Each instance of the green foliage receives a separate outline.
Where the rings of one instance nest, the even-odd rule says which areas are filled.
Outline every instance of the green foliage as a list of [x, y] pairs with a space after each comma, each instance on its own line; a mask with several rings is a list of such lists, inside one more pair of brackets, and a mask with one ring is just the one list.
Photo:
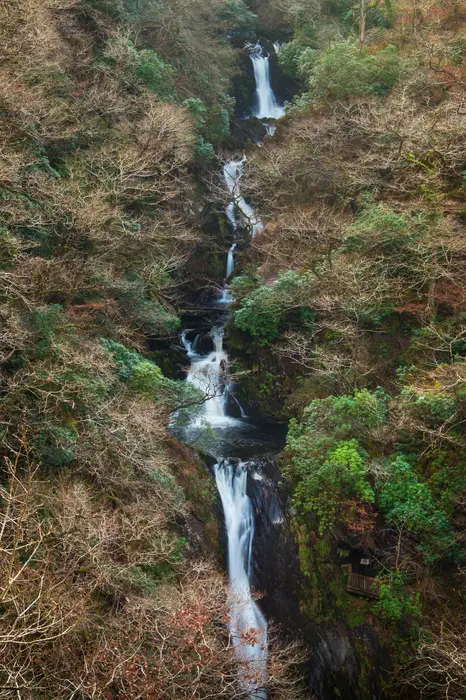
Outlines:
[[137, 352], [129, 350], [121, 344], [111, 340], [106, 339], [102, 339], [101, 343], [105, 349], [112, 353], [115, 363], [119, 371], [119, 378], [123, 381], [128, 381], [132, 376], [134, 367], [142, 361], [142, 357]]
[[268, 345], [278, 337], [278, 333], [281, 309], [275, 297], [271, 288], [263, 286], [258, 289], [241, 303], [241, 308], [235, 312], [234, 318], [236, 326], [242, 330], [247, 332], [262, 345]]
[[356, 498], [369, 504], [374, 502], [374, 492], [368, 481], [368, 471], [367, 455], [356, 440], [334, 442], [332, 439], [319, 438], [305, 431], [300, 431], [296, 424], [291, 421], [287, 441], [287, 449], [292, 457], [293, 472], [300, 480], [295, 489], [293, 500], [302, 513], [313, 512], [319, 517], [319, 531], [322, 535], [328, 528], [332, 528], [338, 516], [339, 508], [344, 500]]
[[388, 522], [398, 527], [404, 528], [421, 539], [420, 549], [424, 554], [426, 560], [432, 562], [448, 553], [454, 545], [454, 540], [451, 527], [443, 511], [436, 507], [428, 485], [420, 480], [410, 465], [403, 456], [398, 456], [391, 461], [388, 480], [379, 487], [377, 498], [377, 505], [384, 514]]
[[135, 68], [136, 77], [140, 80], [143, 85], [156, 94], [162, 100], [170, 102], [174, 99], [175, 89], [173, 75], [173, 68], [159, 58], [153, 49], [144, 49], [138, 53]]
[[74, 457], [74, 450], [77, 440], [75, 431], [67, 427], [61, 426], [49, 426], [42, 430], [36, 444], [36, 451], [42, 465], [57, 468], [64, 466], [73, 461]]
[[304, 414], [307, 429], [321, 433], [328, 433], [337, 439], [344, 439], [355, 437], [360, 439], [370, 431], [379, 427], [384, 424], [388, 416], [388, 402], [390, 397], [379, 387], [376, 391], [372, 392], [366, 389], [356, 390], [352, 395], [332, 396], [322, 399], [316, 399], [305, 409]]
[[[240, 308], [234, 313], [234, 322], [237, 327], [249, 333], [260, 345], [265, 346], [270, 344], [278, 337], [280, 324], [286, 317], [286, 313], [297, 306], [296, 300], [299, 290], [303, 288], [305, 281], [299, 274], [293, 271], [289, 271], [280, 275], [278, 279], [271, 285], [260, 286], [252, 291], [249, 295], [243, 296], [240, 301]], [[237, 282], [232, 288], [235, 294], [241, 287], [241, 282]]]
[[206, 163], [212, 160], [214, 156], [214, 147], [209, 141], [218, 142], [228, 136], [230, 127], [230, 121], [229, 110], [226, 106], [214, 107], [209, 111], [204, 104], [199, 98], [189, 98], [182, 103], [189, 111], [193, 117], [195, 130], [197, 134], [194, 146], [195, 155], [200, 163]]
[[143, 396], [147, 396], [151, 398], [155, 397], [158, 390], [162, 387], [164, 380], [162, 373], [159, 367], [152, 362], [145, 360], [143, 360], [134, 366], [129, 383], [132, 388]]
[[219, 9], [217, 15], [220, 31], [225, 34], [230, 38], [241, 39], [247, 39], [257, 27], [257, 16], [249, 10], [244, 0], [227, 0], [229, 1], [220, 3]]
[[410, 594], [405, 591], [403, 577], [398, 573], [392, 572], [387, 581], [380, 584], [379, 589], [379, 598], [373, 607], [374, 611], [382, 618], [390, 622], [410, 622], [418, 620], [421, 616], [420, 597], [419, 593]]
[[384, 95], [391, 89], [398, 80], [399, 70], [399, 60], [395, 46], [389, 46], [372, 55], [352, 42], [344, 42], [331, 46], [326, 53], [320, 56], [309, 74], [309, 87], [311, 95], [316, 99], [343, 100], [351, 96], [376, 95]]
[[138, 353], [129, 350], [119, 343], [106, 339], [102, 339], [101, 343], [112, 355], [118, 370], [118, 375], [121, 381], [127, 382], [130, 388], [140, 395], [151, 400], [167, 412], [177, 411], [174, 418], [179, 424], [188, 421], [192, 415], [200, 410], [203, 397], [202, 393], [191, 384], [187, 382], [168, 379], [163, 374], [161, 370], [155, 363], [145, 359]]
[[104, 71], [110, 66], [119, 76], [121, 74], [129, 85], [139, 84], [154, 93], [162, 100], [168, 102], [174, 102], [176, 92], [173, 68], [161, 59], [153, 49], [138, 50], [133, 42], [124, 35], [116, 34], [108, 40], [104, 54], [100, 58], [100, 65]]
[[314, 67], [318, 57], [318, 52], [310, 47], [301, 45], [299, 40], [295, 39], [281, 46], [278, 58], [281, 67], [285, 74], [294, 79], [308, 77]]
[[53, 304], [37, 309], [31, 312], [29, 321], [36, 337], [36, 341], [34, 349], [34, 354], [41, 358], [45, 357], [55, 351], [57, 351], [54, 342], [59, 328], [64, 325], [63, 308], [57, 304]]
[[460, 391], [456, 395], [438, 391], [425, 391], [423, 394], [413, 390], [409, 387], [406, 387], [402, 390], [400, 395], [404, 402], [406, 407], [415, 418], [421, 419], [423, 423], [429, 427], [437, 427], [446, 423], [453, 425], [455, 422], [455, 418], [461, 415], [465, 398]]
[[319, 527], [321, 532], [334, 525], [344, 500], [355, 499], [367, 504], [373, 504], [375, 497], [370, 476], [370, 460], [367, 452], [361, 444], [362, 440], [386, 421], [389, 397], [379, 388], [376, 392], [362, 390], [348, 396], [331, 396], [324, 399], [316, 399], [305, 409], [303, 422], [300, 426], [294, 419], [290, 423], [287, 441], [287, 449], [291, 462], [290, 471], [297, 482], [294, 493], [295, 504], [304, 512], [313, 511], [319, 516]]

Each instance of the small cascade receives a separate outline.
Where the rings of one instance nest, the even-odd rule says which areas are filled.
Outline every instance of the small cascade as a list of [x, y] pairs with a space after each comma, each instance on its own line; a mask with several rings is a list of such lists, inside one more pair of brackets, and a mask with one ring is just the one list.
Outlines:
[[226, 269], [226, 279], [228, 279], [232, 273], [234, 268], [234, 252], [236, 248], [236, 244], [234, 243], [231, 247], [228, 253]]
[[181, 335], [181, 341], [186, 351], [187, 357], [192, 358], [197, 357], [196, 349], [198, 345], [199, 341], [199, 333], [191, 343], [187, 337], [188, 330], [184, 330]]
[[250, 584], [252, 545], [254, 533], [254, 517], [251, 502], [247, 494], [247, 485], [248, 471], [246, 465], [240, 462], [235, 466], [232, 460], [225, 459], [214, 467], [216, 482], [222, 503], [228, 540], [228, 569], [231, 587], [230, 594], [231, 613], [229, 624], [237, 656], [241, 663], [240, 671], [245, 689], [252, 692], [254, 698], [266, 698], [266, 692], [260, 689], [264, 686], [267, 676], [267, 623], [259, 608], [253, 599]]
[[[234, 269], [234, 252], [236, 248], [236, 243], [234, 243], [229, 250], [227, 258], [225, 280], [228, 280]], [[228, 288], [224, 287], [222, 294], [220, 298], [221, 303], [226, 304], [230, 302], [230, 292]]]
[[243, 419], [248, 419], [248, 416], [244, 410], [244, 409], [240, 402], [235, 395], [232, 389], [229, 386], [228, 391], [228, 392], [231, 397], [239, 408], [241, 417]]
[[270, 68], [268, 55], [264, 55], [263, 49], [260, 44], [256, 44], [251, 51], [250, 56], [253, 64], [256, 86], [254, 116], [260, 119], [281, 119], [285, 114], [285, 110], [278, 103], [271, 86], [270, 77]]
[[247, 159], [245, 154], [242, 159], [229, 161], [224, 166], [223, 171], [225, 183], [229, 192], [232, 196], [232, 200], [228, 205], [226, 209], [226, 216], [232, 224], [235, 232], [237, 227], [234, 212], [236, 207], [238, 209], [243, 223], [251, 228], [251, 232], [253, 237], [264, 228], [262, 221], [255, 211], [254, 207], [246, 202], [246, 200], [241, 196], [240, 189], [240, 182], [243, 172], [243, 166]]

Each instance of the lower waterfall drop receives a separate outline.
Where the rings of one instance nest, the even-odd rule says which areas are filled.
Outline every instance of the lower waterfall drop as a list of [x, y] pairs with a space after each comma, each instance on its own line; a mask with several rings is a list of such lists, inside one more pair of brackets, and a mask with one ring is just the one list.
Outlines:
[[240, 461], [235, 467], [232, 460], [226, 459], [214, 466], [216, 482], [223, 508], [228, 539], [228, 570], [230, 581], [230, 601], [231, 609], [229, 625], [237, 657], [241, 662], [240, 672], [245, 689], [254, 693], [252, 698], [267, 698], [267, 693], [263, 690], [267, 677], [267, 622], [252, 596], [250, 582], [252, 546], [254, 531], [254, 516], [251, 502], [247, 494], [247, 483], [248, 473], [247, 466]]

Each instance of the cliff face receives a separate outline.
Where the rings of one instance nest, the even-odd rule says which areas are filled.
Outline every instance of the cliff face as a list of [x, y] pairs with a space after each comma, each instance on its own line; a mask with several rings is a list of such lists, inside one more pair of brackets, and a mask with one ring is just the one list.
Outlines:
[[381, 629], [372, 622], [368, 602], [346, 593], [346, 582], [336, 550], [331, 545], [325, 550], [310, 531], [299, 524], [291, 508], [287, 507], [288, 495], [283, 490], [282, 476], [276, 459], [257, 460], [249, 488], [255, 512], [255, 529], [253, 553], [253, 579], [257, 590], [261, 592], [260, 605], [279, 630], [279, 635], [304, 639], [308, 648], [304, 665], [306, 682], [312, 696], [329, 700], [339, 696], [372, 700], [379, 697], [387, 681], [391, 669], [390, 650], [381, 637]]

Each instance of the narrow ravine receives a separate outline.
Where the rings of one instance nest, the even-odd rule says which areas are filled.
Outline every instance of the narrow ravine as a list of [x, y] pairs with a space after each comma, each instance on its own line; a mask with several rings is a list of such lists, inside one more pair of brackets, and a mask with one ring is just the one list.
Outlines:
[[[266, 698], [266, 691], [268, 642], [267, 637], [267, 622], [254, 598], [251, 581], [254, 528], [254, 512], [248, 493], [249, 469], [255, 464], [243, 460], [242, 448], [247, 447], [260, 457], [262, 440], [257, 434], [261, 431], [247, 417], [247, 412], [239, 403], [234, 394], [234, 387], [230, 379], [228, 355], [223, 344], [224, 330], [228, 317], [227, 306], [231, 300], [228, 285], [234, 270], [236, 242], [233, 242], [227, 253], [224, 288], [216, 301], [217, 317], [210, 332], [212, 351], [206, 354], [198, 352], [199, 335], [184, 331], [181, 338], [191, 363], [186, 379], [206, 396], [201, 415], [197, 416], [185, 430], [185, 439], [193, 444], [203, 440], [202, 432], [215, 437], [207, 449], [216, 460], [214, 474], [223, 509], [227, 537], [231, 616], [229, 622], [230, 631], [240, 665], [240, 673], [243, 687], [255, 698]], [[231, 197], [225, 213], [234, 237], [239, 227], [249, 230], [251, 238], [264, 229], [261, 218], [241, 194], [240, 186], [246, 155], [239, 159], [233, 159], [225, 163], [223, 170], [225, 186]], [[260, 44], [249, 47], [256, 84], [256, 89], [252, 111], [253, 115], [265, 121], [268, 133], [274, 132], [274, 120], [283, 117], [285, 113], [275, 97], [270, 82], [269, 58]], [[218, 307], [223, 305], [226, 310], [218, 321]], [[235, 416], [230, 413], [235, 407]]]

